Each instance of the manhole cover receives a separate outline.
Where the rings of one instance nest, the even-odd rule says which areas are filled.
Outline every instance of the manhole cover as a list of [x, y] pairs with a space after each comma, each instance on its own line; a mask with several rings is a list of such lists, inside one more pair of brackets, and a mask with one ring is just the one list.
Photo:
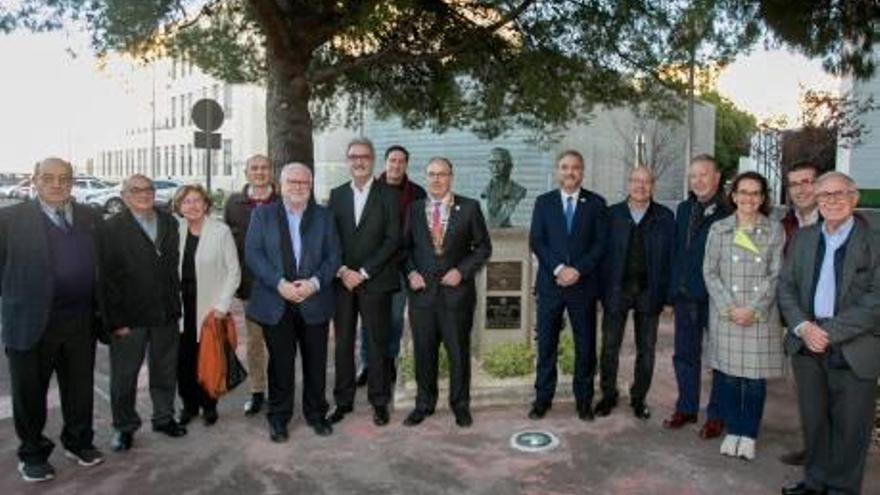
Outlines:
[[515, 433], [511, 436], [510, 445], [513, 449], [525, 452], [533, 453], [549, 451], [559, 446], [559, 439], [553, 434], [546, 431], [532, 430]]

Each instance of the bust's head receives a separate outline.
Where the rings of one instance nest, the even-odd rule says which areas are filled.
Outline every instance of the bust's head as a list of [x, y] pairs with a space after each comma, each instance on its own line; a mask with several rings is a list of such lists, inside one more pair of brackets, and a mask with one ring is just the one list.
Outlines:
[[512, 166], [512, 159], [510, 153], [506, 148], [497, 147], [490, 150], [489, 167], [493, 178], [506, 180], [510, 177]]

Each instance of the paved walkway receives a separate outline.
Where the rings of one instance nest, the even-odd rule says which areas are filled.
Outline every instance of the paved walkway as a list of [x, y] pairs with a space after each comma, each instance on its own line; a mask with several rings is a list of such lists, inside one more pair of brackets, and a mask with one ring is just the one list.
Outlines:
[[[134, 450], [119, 455], [109, 451], [110, 413], [107, 397], [107, 349], [100, 346], [96, 379], [96, 444], [107, 453], [107, 462], [94, 468], [81, 468], [67, 460], [57, 448], [51, 459], [59, 474], [54, 481], [38, 485], [24, 484], [15, 471], [17, 442], [9, 412], [8, 366], [0, 357], [0, 494], [17, 494], [233, 494], [286, 493], [310, 495], [329, 494], [614, 494], [776, 494], [782, 484], [799, 479], [800, 471], [779, 463], [778, 455], [799, 445], [793, 389], [787, 380], [772, 382], [756, 461], [750, 463], [718, 455], [719, 442], [699, 440], [696, 426], [672, 433], [659, 425], [675, 401], [675, 385], [671, 365], [672, 332], [668, 322], [664, 322], [659, 340], [656, 377], [649, 399], [655, 416], [645, 423], [633, 418], [625, 405], [610, 416], [587, 424], [576, 419], [573, 404], [559, 403], [541, 423], [525, 419], [528, 406], [476, 409], [473, 429], [457, 429], [449, 412], [443, 410], [415, 430], [400, 425], [408, 411], [394, 411], [391, 426], [380, 429], [373, 426], [363, 392], [359, 391], [357, 410], [338, 427], [330, 438], [320, 438], [304, 425], [298, 411], [287, 444], [270, 443], [264, 418], [244, 418], [240, 408], [248, 393], [244, 386], [220, 402], [220, 422], [210, 429], [195, 421], [187, 438], [169, 439], [144, 429], [136, 436]], [[535, 427], [547, 428], [561, 438], [561, 446], [549, 454], [522, 454], [508, 447], [511, 433]], [[869, 458], [864, 494], [880, 494], [880, 456], [874, 451]], [[621, 391], [627, 390], [632, 368], [632, 338], [628, 334], [621, 366]], [[56, 440], [60, 430], [60, 409], [54, 399], [46, 434]], [[138, 405], [148, 424], [149, 401], [146, 389], [142, 387]]]

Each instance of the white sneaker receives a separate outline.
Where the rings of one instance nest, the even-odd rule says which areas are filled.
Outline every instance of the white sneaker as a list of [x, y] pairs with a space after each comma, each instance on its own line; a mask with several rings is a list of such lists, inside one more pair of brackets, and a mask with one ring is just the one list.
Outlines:
[[738, 446], [740, 442], [741, 437], [734, 435], [729, 435], [728, 433], [725, 437], [721, 445], [720, 450], [721, 455], [736, 457], [738, 450]]
[[736, 455], [741, 458], [750, 461], [754, 460], [756, 456], [756, 444], [755, 439], [747, 437], [740, 437], [740, 440], [736, 450]]

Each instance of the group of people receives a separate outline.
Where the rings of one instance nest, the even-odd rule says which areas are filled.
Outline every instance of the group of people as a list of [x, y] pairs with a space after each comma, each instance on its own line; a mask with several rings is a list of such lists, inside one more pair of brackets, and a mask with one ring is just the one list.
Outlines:
[[[54, 445], [43, 433], [50, 376], [57, 374], [64, 420], [61, 441], [67, 456], [86, 467], [104, 460], [92, 441], [93, 381], [96, 339], [109, 343], [114, 452], [130, 449], [141, 423], [136, 407], [138, 373], [148, 358], [153, 430], [172, 437], [185, 436], [187, 423], [200, 416], [209, 427], [218, 421], [217, 400], [206, 393], [197, 377], [202, 326], [227, 319], [235, 297], [244, 301], [250, 393], [244, 413], [254, 416], [266, 407], [271, 441], [285, 442], [294, 410], [294, 374], [297, 351], [302, 364], [303, 420], [322, 437], [354, 410], [357, 383], [364, 380], [375, 426], [387, 426], [406, 307], [412, 331], [417, 397], [403, 425], [417, 426], [433, 414], [438, 401], [438, 346], [445, 346], [450, 368], [449, 406], [459, 427], [470, 427], [470, 339], [477, 294], [475, 279], [493, 250], [480, 202], [453, 192], [454, 164], [437, 156], [425, 164], [425, 190], [407, 177], [409, 152], [398, 144], [385, 150], [385, 171], [374, 176], [375, 150], [370, 140], [358, 137], [345, 148], [350, 180], [331, 191], [327, 206], [315, 202], [311, 168], [290, 162], [276, 173], [268, 157], [255, 155], [246, 162], [247, 186], [227, 200], [222, 222], [211, 217], [211, 196], [199, 185], [183, 185], [172, 202], [175, 216], [156, 205], [152, 180], [136, 173], [121, 184], [126, 210], [108, 220], [71, 200], [72, 166], [56, 157], [41, 161], [34, 171], [38, 199], [0, 210], [0, 275], [2, 279], [2, 337], [9, 361], [20, 473], [26, 481], [50, 480], [55, 472], [48, 459]], [[697, 421], [703, 360], [713, 372], [707, 416], [699, 435], [707, 439], [723, 436], [720, 454], [754, 460], [769, 379], [783, 375], [785, 353], [791, 356], [805, 443], [805, 480], [782, 490], [784, 494], [859, 493], [869, 444], [880, 357], [880, 240], [855, 212], [859, 192], [848, 176], [799, 162], [784, 172], [792, 207], [780, 222], [771, 216], [768, 181], [755, 171], [737, 175], [724, 195], [718, 165], [710, 155], [695, 156], [688, 169], [690, 194], [675, 213], [653, 200], [655, 179], [650, 170], [636, 166], [627, 177], [627, 199], [613, 205], [583, 187], [584, 159], [576, 149], [561, 152], [554, 167], [558, 187], [536, 198], [528, 241], [537, 261], [537, 373], [529, 418], [539, 421], [551, 409], [557, 381], [557, 353], [566, 315], [574, 336], [575, 355], [573, 384], [577, 416], [586, 421], [611, 414], [618, 404], [618, 358], [629, 313], [633, 312], [636, 358], [629, 403], [636, 418], [651, 418], [647, 397], [652, 382], [659, 317], [664, 310], [675, 312], [674, 368], [679, 391], [674, 413], [662, 424], [673, 431]], [[326, 375], [330, 321], [335, 339], [333, 411], [326, 397]], [[363, 369], [358, 377], [354, 356], [360, 322]], [[593, 406], [594, 378], [599, 367], [601, 399]], [[597, 309], [601, 303], [602, 346], [597, 350]], [[183, 405], [175, 412], [175, 393]]]

